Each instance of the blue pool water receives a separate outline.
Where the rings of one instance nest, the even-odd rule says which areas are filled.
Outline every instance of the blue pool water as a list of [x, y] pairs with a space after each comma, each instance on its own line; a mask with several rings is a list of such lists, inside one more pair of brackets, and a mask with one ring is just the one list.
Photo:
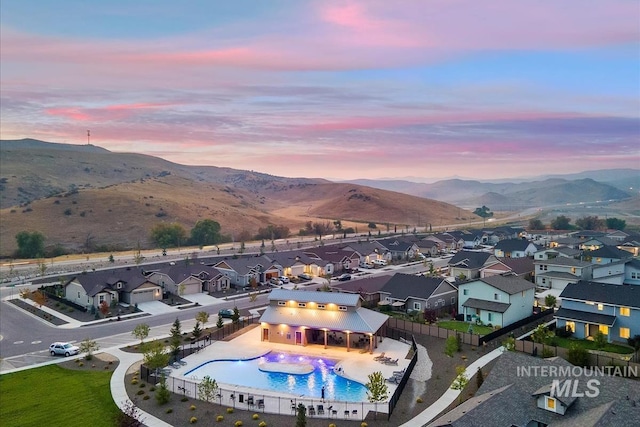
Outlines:
[[[325, 399], [356, 402], [367, 401], [366, 387], [358, 382], [346, 379], [333, 373], [333, 369], [338, 361], [314, 356], [309, 356], [280, 352], [271, 352], [263, 356], [249, 360], [215, 360], [207, 362], [185, 373], [187, 377], [201, 379], [208, 376], [220, 383], [239, 385], [308, 397], [321, 398], [321, 388], [325, 388]], [[306, 374], [292, 374], [260, 371], [258, 365], [265, 362], [304, 363], [311, 364], [314, 368], [313, 372]]]

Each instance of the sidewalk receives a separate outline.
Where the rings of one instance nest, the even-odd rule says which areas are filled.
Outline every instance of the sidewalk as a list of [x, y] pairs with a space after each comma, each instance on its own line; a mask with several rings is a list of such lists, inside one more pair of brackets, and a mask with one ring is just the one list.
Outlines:
[[[457, 399], [461, 393], [461, 390], [456, 390], [449, 388], [439, 399], [411, 420], [401, 425], [400, 427], [417, 427], [426, 425], [437, 417]], [[502, 346], [476, 360], [472, 364], [468, 366], [464, 372], [465, 377], [469, 380], [477, 373], [478, 369], [484, 366], [501, 355], [505, 350]]]

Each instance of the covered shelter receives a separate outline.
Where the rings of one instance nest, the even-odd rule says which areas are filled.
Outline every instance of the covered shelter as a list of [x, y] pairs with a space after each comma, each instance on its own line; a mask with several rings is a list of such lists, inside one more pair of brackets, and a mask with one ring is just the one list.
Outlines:
[[346, 347], [348, 352], [353, 347], [372, 353], [377, 346], [377, 338], [382, 336], [381, 330], [388, 319], [387, 315], [361, 307], [361, 296], [356, 294], [275, 289], [269, 294], [269, 305], [261, 317], [261, 341], [296, 345], [321, 344], [326, 349], [328, 345]]

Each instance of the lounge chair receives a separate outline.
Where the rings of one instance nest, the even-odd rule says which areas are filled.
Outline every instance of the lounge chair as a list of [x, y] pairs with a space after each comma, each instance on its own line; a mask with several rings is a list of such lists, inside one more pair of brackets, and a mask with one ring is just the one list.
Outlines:
[[317, 414], [320, 415], [324, 415], [324, 410], [323, 405], [317, 405]]
[[390, 357], [383, 357], [385, 358], [378, 359], [378, 362], [382, 363], [386, 363], [392, 360]]
[[374, 360], [378, 361], [385, 358], [385, 352], [382, 352], [382, 353], [378, 355], [373, 358]]
[[396, 360], [392, 360], [384, 361], [383, 363], [387, 365], [398, 365], [398, 363], [399, 359], [394, 359]]
[[263, 409], [264, 407], [264, 401], [263, 399], [259, 399], [258, 402], [258, 407], [259, 409]]

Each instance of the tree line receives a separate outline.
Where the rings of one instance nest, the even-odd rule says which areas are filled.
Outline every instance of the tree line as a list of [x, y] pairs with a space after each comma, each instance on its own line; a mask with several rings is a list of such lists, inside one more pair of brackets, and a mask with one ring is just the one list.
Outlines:
[[597, 216], [587, 216], [576, 219], [575, 225], [571, 224], [571, 219], [563, 215], [558, 216], [550, 222], [548, 227], [539, 219], [530, 219], [528, 230], [544, 230], [548, 228], [555, 230], [590, 230], [594, 231], [603, 230], [624, 230], [626, 227], [626, 221], [618, 218], [610, 218], [602, 219]]

